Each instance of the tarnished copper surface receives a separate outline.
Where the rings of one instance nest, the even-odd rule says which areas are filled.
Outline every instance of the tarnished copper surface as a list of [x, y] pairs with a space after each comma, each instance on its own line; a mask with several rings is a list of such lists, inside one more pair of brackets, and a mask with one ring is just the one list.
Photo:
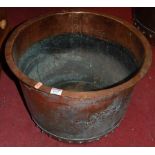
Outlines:
[[[62, 140], [69, 142], [76, 142], [80, 143], [90, 141], [97, 139], [111, 131], [116, 127], [117, 127], [125, 112], [134, 86], [146, 73], [151, 63], [151, 49], [149, 44], [145, 37], [133, 26], [126, 22], [111, 16], [82, 12], [72, 12], [68, 13], [52, 14], [42, 16], [28, 21], [19, 26], [13, 33], [7, 43], [5, 55], [7, 63], [12, 71], [20, 81], [20, 82], [27, 105], [33, 120], [41, 129], [50, 135]], [[34, 43], [47, 37], [65, 33], [78, 33], [82, 33], [96, 37], [96, 38], [109, 40], [120, 44], [125, 47], [131, 50], [137, 62], [139, 69], [136, 74], [129, 79], [115, 86], [105, 89], [93, 91], [78, 91], [64, 90], [58, 95], [50, 94], [52, 88], [30, 78], [23, 73], [17, 66], [18, 62], [28, 47]]]
[[133, 15], [134, 25], [148, 38], [153, 45], [155, 44], [155, 8], [133, 8]]

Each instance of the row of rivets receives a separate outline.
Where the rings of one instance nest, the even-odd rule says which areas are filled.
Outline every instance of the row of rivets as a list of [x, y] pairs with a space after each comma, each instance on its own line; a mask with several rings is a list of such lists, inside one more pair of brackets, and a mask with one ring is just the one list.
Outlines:
[[[95, 139], [89, 140], [86, 142], [91, 142], [97, 140], [95, 141], [99, 141], [101, 137]], [[39, 128], [41, 131], [41, 133], [47, 133], [45, 132], [41, 129], [39, 127], [36, 123], [35, 126]], [[81, 144], [87, 141], [77, 141], [74, 143], [78, 143]], [[70, 144], [75, 142], [73, 141], [67, 140], [69, 141], [65, 141], [69, 143]], [[48, 134], [46, 135], [51, 138], [52, 137], [54, 137], [52, 135]], [[58, 139], [57, 137], [58, 141], [62, 142], [63, 140], [59, 138]], [[119, 125], [119, 122], [115, 127], [116, 129]], [[105, 138], [109, 135], [107, 134], [103, 136], [105, 137]], [[114, 129], [112, 129], [111, 131], [113, 134], [114, 130]]]
[[[140, 27], [136, 25], [138, 24], [135, 22], [134, 21], [134, 25], [138, 28], [136, 29], [140, 30]], [[154, 36], [151, 34], [148, 35], [150, 39], [151, 38]], [[146, 32], [144, 31], [141, 32], [144, 34], [146, 34]]]

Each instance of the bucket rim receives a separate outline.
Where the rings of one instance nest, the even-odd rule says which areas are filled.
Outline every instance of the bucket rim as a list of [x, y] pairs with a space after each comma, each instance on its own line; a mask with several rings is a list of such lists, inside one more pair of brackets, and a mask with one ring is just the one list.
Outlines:
[[152, 50], [150, 45], [148, 41], [143, 34], [139, 31], [131, 24], [124, 20], [120, 19], [120, 18], [109, 15], [94, 13], [90, 12], [78, 11], [71, 11], [73, 12], [53, 13], [49, 13], [46, 15], [42, 15], [38, 17], [33, 18], [23, 23], [15, 29], [9, 38], [6, 45], [5, 50], [5, 55], [6, 61], [9, 67], [16, 77], [23, 83], [27, 86], [38, 91], [40, 91], [46, 94], [53, 95], [51, 92], [52, 87], [47, 86], [43, 84], [38, 88], [35, 88], [36, 84], [40, 83], [30, 78], [21, 71], [17, 66], [14, 61], [13, 56], [13, 46], [15, 41], [17, 37], [26, 27], [31, 25], [33, 23], [41, 20], [51, 16], [61, 15], [70, 14], [89, 14], [98, 16], [102, 16], [109, 19], [119, 23], [129, 29], [140, 41], [143, 46], [144, 50], [144, 59], [143, 63], [140, 68], [135, 75], [128, 80], [110, 88], [100, 90], [90, 91], [80, 91], [62, 90], [61, 94], [56, 94], [64, 97], [79, 98], [84, 98], [105, 97], [110, 97], [117, 94], [121, 92], [129, 89], [135, 86], [138, 81], [144, 77], [151, 65], [152, 59]]

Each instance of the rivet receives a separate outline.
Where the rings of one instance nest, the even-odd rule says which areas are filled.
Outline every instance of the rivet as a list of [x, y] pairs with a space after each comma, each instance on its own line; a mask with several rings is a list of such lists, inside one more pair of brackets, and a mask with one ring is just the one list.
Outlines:
[[150, 34], [149, 37], [152, 38], [152, 34]]
[[72, 143], [72, 141], [68, 141], [68, 143]]
[[42, 131], [41, 129], [41, 133], [44, 133], [43, 129]]
[[119, 122], [116, 126], [116, 128], [119, 127]]
[[95, 139], [98, 141], [101, 139], [99, 138]]

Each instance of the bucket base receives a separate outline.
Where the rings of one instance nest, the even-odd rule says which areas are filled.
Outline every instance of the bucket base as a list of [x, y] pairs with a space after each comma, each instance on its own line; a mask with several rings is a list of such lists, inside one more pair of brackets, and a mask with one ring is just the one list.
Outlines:
[[115, 128], [119, 127], [120, 124], [124, 117], [123, 117], [117, 122], [116, 122], [114, 126], [106, 131], [102, 134], [98, 136], [86, 139], [67, 139], [63, 137], [61, 137], [51, 133], [45, 129], [40, 126], [35, 120], [36, 119], [32, 118], [33, 122], [35, 123], [37, 127], [41, 129], [41, 132], [46, 134], [50, 137], [55, 139], [61, 142], [70, 143], [76, 143], [78, 144], [87, 143], [100, 140], [102, 137], [107, 137], [107, 135], [111, 132], [113, 132]]

